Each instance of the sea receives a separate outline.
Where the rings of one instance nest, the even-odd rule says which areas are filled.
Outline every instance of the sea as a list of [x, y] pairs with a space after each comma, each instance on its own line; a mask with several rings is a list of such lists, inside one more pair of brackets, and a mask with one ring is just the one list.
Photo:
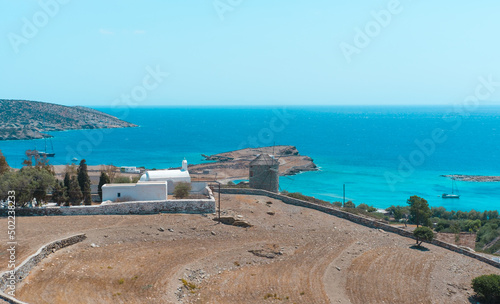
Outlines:
[[331, 202], [343, 200], [345, 187], [345, 200], [351, 200], [357, 205], [363, 203], [379, 208], [386, 208], [392, 205], [404, 205], [410, 196], [417, 195], [426, 199], [431, 206], [442, 206], [449, 210], [500, 210], [500, 182], [475, 182], [457, 181], [456, 186], [460, 195], [460, 199], [442, 199], [441, 193], [452, 193], [452, 180], [442, 175], [455, 174], [480, 175], [500, 175], [500, 106], [481, 106], [473, 109], [454, 106], [413, 107], [409, 106], [350, 106], [316, 107], [271, 106], [267, 107], [178, 107], [94, 108], [138, 125], [134, 128], [79, 130], [51, 132], [53, 139], [43, 140], [0, 141], [0, 149], [11, 167], [21, 168], [25, 150], [33, 149], [53, 151], [57, 154], [50, 160], [52, 164], [65, 164], [85, 159], [89, 165], [112, 164], [116, 166], [144, 166], [150, 169], [179, 167], [183, 158], [194, 164], [206, 162], [200, 154], [209, 155], [249, 147], [280, 145], [295, 145], [301, 155], [307, 155], [313, 159], [319, 170], [280, 178], [280, 189], [292, 192], [298, 192]]

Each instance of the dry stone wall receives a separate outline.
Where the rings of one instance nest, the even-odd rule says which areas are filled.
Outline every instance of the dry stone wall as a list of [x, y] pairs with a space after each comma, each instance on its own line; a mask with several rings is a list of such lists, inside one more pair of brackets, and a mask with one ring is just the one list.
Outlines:
[[0, 275], [0, 299], [1, 299], [9, 303], [14, 303], [18, 304], [23, 302], [5, 294], [4, 292], [8, 286], [21, 281], [28, 276], [32, 269], [37, 265], [45, 258], [52, 253], [60, 249], [77, 243], [82, 241], [87, 238], [85, 234], [80, 234], [52, 242], [41, 247], [37, 252], [26, 259], [22, 264], [15, 268], [14, 275], [9, 270]]
[[[297, 199], [283, 195], [259, 189], [229, 188], [221, 188], [221, 193], [230, 194], [236, 194], [255, 195], [266, 196], [283, 201], [285, 203], [317, 210], [329, 214], [372, 228], [381, 229], [385, 231], [398, 234], [405, 237], [415, 239], [411, 232], [392, 226], [377, 220], [353, 214], [343, 211], [333, 206], [329, 206], [317, 204]], [[434, 245], [462, 254], [489, 264], [500, 269], [500, 263], [476, 253], [460, 248], [456, 245], [447, 243], [439, 240], [434, 240], [430, 243]]]

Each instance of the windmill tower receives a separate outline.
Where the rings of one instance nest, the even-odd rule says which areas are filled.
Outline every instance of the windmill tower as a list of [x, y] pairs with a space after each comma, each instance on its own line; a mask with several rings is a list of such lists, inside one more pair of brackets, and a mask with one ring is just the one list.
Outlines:
[[267, 190], [275, 193], [279, 192], [279, 161], [275, 159], [267, 154], [259, 154], [254, 160], [250, 162], [249, 169], [249, 183], [251, 188]]

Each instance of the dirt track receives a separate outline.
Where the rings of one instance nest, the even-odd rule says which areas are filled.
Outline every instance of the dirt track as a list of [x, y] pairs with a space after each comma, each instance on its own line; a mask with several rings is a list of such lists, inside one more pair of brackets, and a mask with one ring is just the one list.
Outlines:
[[[212, 216], [171, 214], [115, 216], [40, 217], [18, 218], [17, 227], [19, 243], [18, 260], [23, 260], [47, 242], [83, 231], [88, 237], [84, 242], [58, 251], [42, 262], [18, 288], [17, 297], [29, 303], [364, 303], [469, 303], [471, 279], [481, 274], [500, 273], [498, 269], [475, 260], [428, 244], [428, 251], [412, 250], [413, 240], [365, 227], [309, 209], [287, 205], [274, 199], [236, 195], [223, 195], [222, 209], [229, 214], [242, 216], [255, 227], [244, 228], [219, 224], [212, 220]], [[5, 270], [7, 255], [0, 254], [0, 267]], [[5, 252], [6, 233], [1, 235], [2, 252]], [[6, 219], [0, 219], [2, 229], [6, 229]]]

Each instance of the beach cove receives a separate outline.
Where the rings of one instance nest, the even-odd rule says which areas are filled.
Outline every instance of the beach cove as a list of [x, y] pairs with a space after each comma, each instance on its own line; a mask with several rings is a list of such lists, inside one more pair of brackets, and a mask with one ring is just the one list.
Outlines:
[[[329, 201], [342, 201], [342, 185], [346, 184], [346, 199], [351, 199], [356, 204], [364, 203], [382, 208], [392, 205], [403, 205], [412, 194], [427, 198], [431, 206], [442, 206], [449, 210], [498, 210], [500, 199], [500, 182], [473, 182], [458, 180], [457, 185], [461, 195], [460, 200], [443, 200], [440, 195], [451, 191], [451, 179], [442, 175], [460, 174], [465, 175], [498, 176], [500, 171], [500, 152], [499, 107], [480, 108], [466, 117], [458, 116], [462, 122], [458, 128], [450, 122], [450, 107], [381, 107], [237, 108], [196, 107], [192, 108], [147, 108], [119, 109], [94, 107], [99, 110], [140, 126], [136, 128], [97, 130], [78, 130], [49, 133], [54, 136], [51, 140], [56, 156], [50, 160], [52, 164], [65, 164], [74, 158], [87, 160], [90, 165], [111, 164], [118, 166], [133, 166], [159, 169], [179, 166], [179, 161], [185, 158], [192, 164], [211, 162], [200, 154], [210, 155], [250, 147], [281, 145], [293, 145], [304, 155], [310, 156], [321, 170], [280, 177], [281, 190], [299, 192]], [[20, 168], [25, 150], [43, 146], [44, 140], [0, 141], [0, 149], [12, 167]], [[432, 139], [433, 132], [442, 132], [446, 139], [436, 143], [434, 149], [425, 151], [418, 145]], [[412, 165], [411, 169], [401, 170], [406, 161]]]

